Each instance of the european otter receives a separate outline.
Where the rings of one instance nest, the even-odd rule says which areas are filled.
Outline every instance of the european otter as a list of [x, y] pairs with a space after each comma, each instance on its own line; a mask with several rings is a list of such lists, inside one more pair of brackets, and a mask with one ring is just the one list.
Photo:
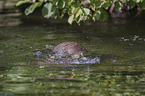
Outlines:
[[81, 45], [75, 42], [64, 42], [58, 45], [54, 48], [53, 52], [57, 53], [62, 51], [63, 53], [67, 53], [69, 55], [73, 58], [79, 58], [81, 54], [82, 55], [85, 53], [87, 53], [87, 50]]
[[[40, 66], [41, 68], [46, 66], [47, 67], [52, 66], [53, 64], [67, 64], [64, 66], [71, 66], [68, 64], [90, 64], [99, 63], [103, 60], [107, 59], [108, 58], [115, 58], [119, 57], [112, 54], [107, 54], [99, 55], [94, 57], [92, 56], [88, 56], [82, 57], [80, 58], [81, 55], [87, 53], [87, 51], [84, 47], [79, 44], [75, 42], [65, 42], [58, 44], [53, 50], [53, 51], [55, 54], [52, 53], [52, 51], [48, 52], [44, 52], [38, 51], [35, 55], [39, 57], [40, 55], [41, 57], [39, 58], [36, 58], [37, 61], [35, 62], [34, 60], [34, 63], [37, 63], [41, 65], [42, 64], [50, 64], [48, 65], [44, 65]], [[44, 57], [45, 58], [40, 58], [42, 57]], [[46, 51], [48, 51], [47, 49]], [[55, 66], [57, 65], [54, 65]]]

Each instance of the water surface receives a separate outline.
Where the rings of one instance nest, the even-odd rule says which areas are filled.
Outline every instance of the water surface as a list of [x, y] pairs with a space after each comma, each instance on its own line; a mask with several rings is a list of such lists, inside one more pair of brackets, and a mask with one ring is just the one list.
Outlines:
[[[18, 18], [21, 22], [11, 25], [7, 24], [1, 25], [0, 30], [0, 87], [0, 95], [3, 96], [61, 96], [126, 96], [145, 96], [145, 85], [144, 87], [145, 80], [145, 76], [144, 72], [145, 68], [145, 47], [144, 49], [145, 42], [144, 19], [122, 20], [115, 21], [99, 22], [95, 24], [90, 26], [84, 25], [79, 26], [75, 24], [71, 26], [64, 22], [44, 22], [34, 21], [30, 19], [26, 19]], [[73, 42], [77, 42], [85, 47], [89, 52], [85, 57], [91, 56], [91, 60], [92, 59], [103, 54], [111, 54], [118, 57], [117, 58], [107, 57], [100, 62], [83, 64], [61, 63], [41, 64], [33, 62], [39, 57], [32, 56], [37, 52], [44, 50], [46, 51], [48, 45], [55, 46], [60, 43], [65, 41]]]

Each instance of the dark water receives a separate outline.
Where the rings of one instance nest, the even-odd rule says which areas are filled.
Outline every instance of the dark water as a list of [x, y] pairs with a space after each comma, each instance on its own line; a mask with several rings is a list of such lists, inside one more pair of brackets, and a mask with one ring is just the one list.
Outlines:
[[[64, 96], [144, 96], [145, 94], [145, 57], [145, 34], [144, 27], [145, 23], [143, 18], [134, 19], [130, 20], [121, 20], [115, 21], [99, 22], [93, 25], [87, 26], [82, 24], [81, 26], [73, 25], [71, 26], [66, 23], [51, 22], [47, 23], [42, 20], [21, 19], [15, 17], [15, 19], [18, 19], [17, 23], [7, 20], [5, 24], [1, 24], [0, 31], [0, 96]], [[46, 50], [46, 46], [55, 46], [60, 43], [66, 41], [77, 42], [83, 45], [89, 52], [86, 57], [92, 56], [91, 59], [92, 59], [103, 54], [111, 54], [118, 57], [116, 58], [108, 57], [100, 62], [83, 64], [72, 64], [68, 63], [62, 64], [57, 63], [45, 64], [37, 63], [33, 62], [37, 58], [33, 54], [39, 51]]]

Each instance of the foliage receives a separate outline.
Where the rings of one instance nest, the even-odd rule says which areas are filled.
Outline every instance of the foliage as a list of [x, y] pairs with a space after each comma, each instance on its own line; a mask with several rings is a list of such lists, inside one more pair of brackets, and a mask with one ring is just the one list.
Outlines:
[[82, 20], [84, 22], [89, 20], [90, 19], [95, 20], [93, 21], [99, 20], [103, 21], [108, 19], [109, 14], [113, 14], [111, 13], [115, 11], [115, 10], [123, 12], [122, 11], [124, 10], [129, 11], [125, 13], [128, 13], [131, 10], [135, 9], [139, 9], [138, 11], [140, 12], [145, 9], [145, 0], [18, 0], [16, 6], [21, 6], [24, 4], [30, 4], [25, 10], [25, 14], [28, 15], [34, 12], [35, 9], [39, 7], [42, 7], [42, 13], [45, 18], [54, 18], [56, 19], [63, 18], [66, 13], [69, 17], [68, 20], [69, 24], [72, 24], [74, 21], [78, 23], [79, 24], [80, 24]]

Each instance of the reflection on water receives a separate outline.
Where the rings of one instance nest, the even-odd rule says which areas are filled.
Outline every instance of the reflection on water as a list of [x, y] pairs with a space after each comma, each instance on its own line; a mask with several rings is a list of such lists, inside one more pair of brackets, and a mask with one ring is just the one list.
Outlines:
[[140, 71], [138, 72], [134, 71], [130, 72], [126, 71], [111, 71], [111, 69], [107, 71], [99, 70], [99, 66], [95, 66], [81, 67], [80, 68], [74, 67], [73, 68], [67, 67], [53, 67], [40, 69], [35, 67], [36, 68], [29, 67], [28, 69], [28, 64], [19, 63], [19, 64], [14, 65], [14, 67], [10, 69], [8, 73], [6, 74], [0, 75], [1, 79], [1, 83], [0, 83], [2, 90], [4, 91], [0, 93], [0, 94], [4, 94], [3, 92], [7, 92], [11, 96], [20, 95], [29, 95], [33, 96], [34, 95], [38, 96], [49, 95], [57, 95], [66, 96], [71, 95], [69, 96], [80, 95], [86, 95], [90, 96], [90, 95], [95, 96], [106, 95], [104, 96], [111, 95], [115, 96], [118, 95], [123, 95], [140, 96], [144, 94], [143, 87], [144, 89], [144, 76], [145, 76], [144, 72]]
[[[145, 88], [144, 84], [145, 80], [145, 76], [144, 72], [145, 68], [145, 47], [144, 49], [145, 41], [144, 24], [143, 19], [126, 20], [122, 23], [118, 22], [99, 22], [93, 25], [89, 26], [82, 25], [82, 26], [73, 25], [71, 26], [65, 23], [52, 22], [50, 23], [41, 23], [39, 19], [39, 25], [35, 24], [38, 20], [33, 23], [33, 20], [29, 19], [21, 25], [16, 24], [14, 27], [12, 23], [13, 19], [9, 17], [12, 20], [5, 19], [6, 21], [0, 20], [0, 38], [0, 96], [65, 96], [106, 96], [145, 96]], [[85, 47], [89, 52], [86, 56], [82, 56], [80, 59], [62, 58], [52, 58], [53, 56], [57, 57], [58, 54], [49, 55], [50, 50], [56, 45], [65, 41], [72, 42], [77, 42]], [[8, 18], [2, 15], [0, 16], [3, 18]], [[16, 18], [22, 22], [23, 20]], [[32, 55], [37, 53], [37, 56]]]
[[17, 0], [0, 0], [0, 6], [1, 4], [0, 9], [0, 26], [16, 26], [22, 23], [20, 19], [18, 17], [23, 14], [21, 13], [20, 12], [19, 10], [15, 8], [15, 3], [16, 5]]

